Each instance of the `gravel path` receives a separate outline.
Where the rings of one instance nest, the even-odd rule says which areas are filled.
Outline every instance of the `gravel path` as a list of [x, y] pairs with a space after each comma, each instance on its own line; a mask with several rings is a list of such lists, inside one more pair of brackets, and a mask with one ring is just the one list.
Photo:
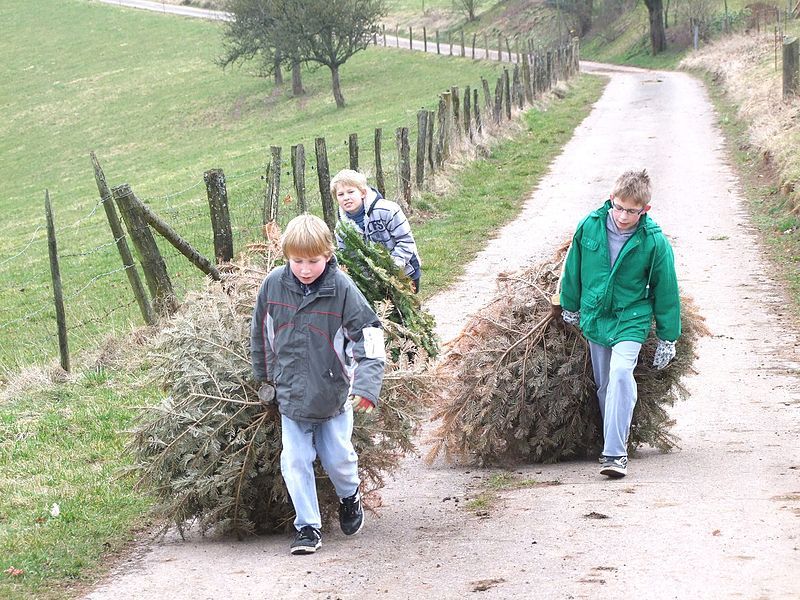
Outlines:
[[464, 508], [465, 500], [492, 472], [437, 464], [430, 467], [411, 457], [383, 491], [383, 505], [357, 537], [346, 539], [336, 531], [326, 533], [322, 551], [308, 557], [290, 557], [287, 536], [265, 536], [241, 542], [197, 537], [185, 542], [172, 538], [142, 546], [86, 597], [92, 600], [186, 598], [462, 598], [481, 591], [486, 598], [771, 598], [800, 598], [800, 404], [798, 331], [784, 308], [784, 293], [773, 281], [743, 207], [740, 185], [725, 159], [716, 118], [703, 86], [687, 74], [645, 71], [583, 63], [583, 68], [611, 78], [605, 93], [528, 200], [520, 217], [500, 232], [468, 268], [464, 279], [428, 302], [446, 340], [493, 294], [495, 274], [547, 257], [569, 235], [580, 218], [604, 200], [617, 174], [626, 168], [646, 167], [654, 180], [653, 217], [672, 239], [681, 287], [695, 299], [713, 334], [699, 344], [695, 374], [685, 381], [692, 397], [672, 410], [682, 449], [667, 455], [645, 448], [630, 464], [627, 478], [614, 482], [598, 475], [594, 461], [519, 467], [520, 476], [561, 484], [501, 492], [498, 502], [481, 516]]

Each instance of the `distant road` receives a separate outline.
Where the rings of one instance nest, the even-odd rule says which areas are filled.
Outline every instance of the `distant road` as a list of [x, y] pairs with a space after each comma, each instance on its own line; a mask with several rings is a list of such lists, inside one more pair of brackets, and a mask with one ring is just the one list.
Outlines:
[[99, 0], [100, 2], [134, 8], [175, 15], [212, 20], [226, 21], [231, 19], [230, 13], [181, 5], [177, 5], [149, 0]]
[[[97, 0], [104, 3], [174, 15], [220, 21], [231, 21], [232, 15], [227, 12], [177, 5], [151, 0]], [[409, 49], [409, 39], [387, 35], [378, 37], [382, 41], [385, 36], [385, 44], [377, 44], [392, 48]], [[436, 53], [436, 43], [429, 39], [426, 45], [423, 41], [416, 38], [413, 42], [413, 50], [424, 51], [431, 53]], [[451, 45], [444, 43], [439, 43], [440, 54], [445, 55], [461, 56], [461, 46], [456, 44]], [[497, 60], [497, 51], [475, 48], [474, 59], [482, 59]], [[473, 59], [471, 47], [465, 47], [465, 56]], [[505, 52], [502, 58], [503, 62], [513, 62], [517, 59], [509, 61], [508, 56]]]

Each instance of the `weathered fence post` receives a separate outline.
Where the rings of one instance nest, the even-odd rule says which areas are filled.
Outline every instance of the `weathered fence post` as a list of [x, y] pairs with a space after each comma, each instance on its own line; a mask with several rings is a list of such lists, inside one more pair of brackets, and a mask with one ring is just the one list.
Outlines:
[[384, 24], [383, 23], [382, 28], [383, 46], [386, 47], [387, 45], [386, 29], [386, 25]]
[[531, 86], [531, 75], [529, 54], [526, 52], [522, 54], [522, 70], [524, 93], [525, 100], [528, 104], [532, 104], [533, 100], [533, 92]]
[[484, 43], [483, 45], [485, 50], [485, 54], [484, 58], [487, 60], [491, 59], [490, 58], [490, 51], [488, 43], [488, 35], [485, 31], [483, 37]]
[[471, 116], [471, 107], [472, 95], [470, 86], [466, 86], [464, 90], [463, 105], [463, 109], [462, 113], [463, 115], [464, 133], [471, 141], [473, 138], [473, 134]]
[[164, 260], [159, 250], [152, 233], [140, 209], [143, 205], [135, 196], [129, 184], [123, 184], [112, 189], [112, 194], [122, 216], [129, 234], [139, 255], [140, 261], [148, 288], [152, 297], [155, 310], [158, 315], [168, 315], [174, 313], [177, 308], [177, 302]]
[[264, 224], [277, 220], [278, 216], [279, 200], [281, 165], [281, 147], [271, 146], [271, 162], [268, 166], [267, 173], [267, 189], [265, 197], [265, 201], [263, 219]]
[[445, 104], [445, 112], [444, 117], [445, 121], [444, 130], [444, 138], [443, 159], [445, 160], [450, 157], [450, 153], [452, 138], [452, 127], [453, 129], [452, 120], [452, 104], [453, 100], [450, 92], [445, 92], [442, 94]]
[[475, 123], [475, 130], [479, 135], [483, 133], [481, 116], [479, 104], [479, 92], [477, 88], [473, 90], [473, 108]]
[[459, 90], [457, 86], [453, 86], [450, 91], [451, 97], [452, 118], [451, 127], [450, 129], [456, 138], [460, 138], [461, 134], [460, 121], [461, 123], [460, 112], [460, 105]]
[[356, 133], [351, 133], [348, 140], [349, 160], [349, 168], [353, 170], [358, 171], [359, 167], [359, 157], [358, 138]]
[[436, 149], [436, 160], [435, 160], [437, 167], [441, 168], [445, 159], [446, 136], [447, 118], [447, 109], [444, 94], [440, 95], [437, 115], [438, 131]]
[[307, 209], [305, 175], [305, 156], [303, 144], [298, 144], [291, 147], [291, 165], [293, 176], [293, 182], [297, 198], [297, 206], [298, 214], [306, 213]]
[[411, 197], [411, 168], [409, 138], [409, 132], [407, 127], [401, 127], [396, 129], [396, 139], [398, 154], [397, 168], [398, 180], [398, 191], [400, 204], [406, 214], [412, 214]]
[[422, 190], [424, 186], [426, 149], [427, 145], [427, 133], [428, 123], [427, 125], [428, 111], [425, 109], [420, 109], [417, 114], [417, 122], [418, 130], [417, 135], [416, 166], [416, 185], [418, 190]]
[[231, 261], [233, 257], [233, 243], [225, 176], [222, 169], [211, 169], [204, 172], [204, 177], [209, 205], [211, 223], [213, 234], [214, 253], [217, 263]]
[[460, 31], [460, 55], [461, 57], [465, 57], [465, 36], [464, 31], [462, 28]]
[[524, 107], [524, 94], [522, 88], [520, 77], [520, 69], [518, 64], [515, 64], [513, 72], [513, 82], [514, 96], [518, 107], [521, 111]]
[[503, 84], [505, 111], [506, 117], [509, 121], [511, 118], [511, 109], [512, 103], [510, 91], [510, 79], [508, 69], [504, 67], [502, 81], [503, 79]]
[[482, 86], [484, 94], [484, 98], [485, 102], [484, 107], [487, 113], [487, 114], [491, 113], [492, 103], [490, 90], [488, 82], [485, 78], [481, 77]]
[[127, 242], [127, 238], [119, 220], [111, 192], [106, 182], [105, 177], [93, 150], [90, 157], [94, 167], [96, 183], [110, 228], [123, 264], [126, 275], [131, 286], [142, 316], [146, 324], [151, 325], [155, 323], [155, 317], [152, 306], [140, 278]]
[[440, 53], [440, 38], [439, 29], [435, 30], [436, 44], [436, 50], [438, 56]]
[[382, 151], [381, 147], [382, 143], [382, 128], [376, 128], [374, 134], [375, 174], [376, 182], [376, 186], [381, 195], [385, 197], [386, 195], [386, 190], [384, 173], [382, 165], [382, 159], [381, 155]]
[[67, 334], [66, 320], [61, 279], [53, 214], [48, 190], [45, 190], [45, 207], [48, 242], [48, 249], [57, 325], [60, 360], [61, 367], [65, 372], [70, 372], [70, 361]]
[[413, 35], [412, 28], [410, 25], [408, 29], [409, 35], [409, 49], [412, 50], [413, 50]]
[[799, 66], [798, 61], [798, 37], [791, 37], [783, 41], [783, 59], [782, 70], [783, 96], [784, 100], [798, 93], [798, 78], [800, 74], [798, 70]]
[[471, 55], [473, 60], [475, 60], [476, 56], [476, 45], [477, 33], [474, 33], [473, 36], [472, 40]]
[[503, 78], [499, 77], [495, 88], [495, 92], [494, 113], [493, 113], [495, 124], [499, 124], [501, 120], [502, 111], [503, 89]]
[[323, 213], [323, 218], [332, 233], [334, 233], [338, 217], [338, 212], [330, 191], [330, 175], [327, 154], [326, 142], [324, 138], [315, 138], [315, 150], [319, 188]]
[[428, 111], [426, 136], [427, 144], [427, 153], [429, 172], [432, 175], [435, 169], [434, 142], [433, 143], [434, 135], [435, 115], [435, 111], [432, 110]]
[[428, 51], [427, 35], [427, 31], [426, 27], [423, 27], [423, 48], [425, 53], [429, 52]]

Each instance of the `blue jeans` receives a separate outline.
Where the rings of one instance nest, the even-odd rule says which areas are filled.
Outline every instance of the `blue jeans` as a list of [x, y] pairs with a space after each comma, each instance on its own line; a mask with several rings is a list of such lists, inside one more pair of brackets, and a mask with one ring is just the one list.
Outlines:
[[282, 433], [281, 471], [296, 513], [294, 525], [297, 530], [307, 525], [321, 529], [321, 518], [317, 495], [314, 467], [314, 460], [318, 456], [339, 497], [344, 498], [354, 494], [360, 483], [358, 475], [358, 459], [351, 440], [353, 425], [353, 412], [348, 403], [342, 413], [323, 422], [296, 421], [281, 414]]
[[637, 399], [637, 387], [633, 376], [641, 346], [640, 342], [624, 341], [610, 347], [589, 342], [594, 377], [597, 388], [597, 395], [603, 423], [604, 444], [603, 455], [616, 457], [627, 456], [627, 442], [634, 409]]

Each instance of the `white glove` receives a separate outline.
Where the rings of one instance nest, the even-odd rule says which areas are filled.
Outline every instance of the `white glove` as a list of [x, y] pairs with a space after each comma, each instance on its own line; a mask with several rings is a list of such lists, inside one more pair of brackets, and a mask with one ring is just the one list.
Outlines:
[[564, 322], [571, 325], [578, 327], [580, 322], [580, 311], [570, 311], [562, 309], [562, 317]]
[[666, 367], [676, 354], [676, 341], [667, 341], [659, 339], [654, 356], [653, 367], [660, 370]]

